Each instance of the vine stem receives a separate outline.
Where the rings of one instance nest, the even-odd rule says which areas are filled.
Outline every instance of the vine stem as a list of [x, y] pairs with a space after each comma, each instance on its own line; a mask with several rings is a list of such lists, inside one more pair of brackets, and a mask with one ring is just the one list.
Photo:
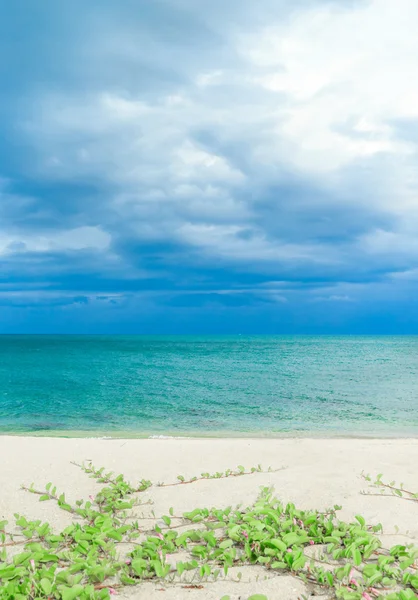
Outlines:
[[[398, 496], [397, 494], [382, 493], [364, 492], [365, 491], [361, 492], [362, 495], [379, 497], [383, 497], [387, 498], [387, 497], [409, 501], [414, 502], [418, 502], [418, 498], [402, 496]], [[409, 494], [411, 492], [406, 492], [405, 490], [402, 490]], [[399, 488], [393, 488], [394, 490]]]
[[31, 539], [27, 539], [19, 541], [8, 542], [6, 543], [0, 544], [0, 548], [19, 545], [26, 544], [39, 541], [37, 538], [33, 538]]
[[412, 500], [418, 501], [417, 494], [410, 491], [402, 488], [398, 488], [395, 486], [390, 485], [380, 481], [377, 485], [379, 486], [377, 487], [382, 487], [393, 490], [394, 491], [399, 491], [403, 493], [405, 493], [411, 496], [412, 496]]
[[[30, 493], [41, 496], [48, 496], [49, 500], [54, 500], [59, 503], [59, 497], [52, 494], [48, 491], [47, 490], [43, 491], [41, 491], [29, 488], [23, 485], [21, 489]], [[69, 505], [69, 510], [66, 511], [76, 515], [80, 514], [74, 509], [74, 508]]]
[[190, 484], [194, 483], [198, 481], [206, 480], [219, 480], [228, 478], [233, 477], [240, 477], [246, 475], [253, 475], [257, 473], [271, 473], [280, 471], [285, 469], [285, 467], [275, 469], [271, 469], [267, 471], [259, 470], [239, 472], [232, 472], [228, 474], [223, 474], [219, 477], [214, 476], [206, 477], [198, 477], [185, 481], [177, 481], [179, 482], [164, 484], [166, 483], [157, 484], [157, 487], [170, 487]]
[[227, 475], [223, 475], [220, 477], [198, 477], [190, 480], [184, 481], [174, 482], [176, 483], [162, 484], [158, 485], [158, 487], [171, 487], [191, 484], [198, 481], [217, 480], [225, 479], [231, 477], [237, 477], [245, 475], [251, 475], [256, 472], [243, 472], [245, 473], [231, 474]]
[[[416, 502], [418, 502], [418, 494], [406, 489], [397, 487], [394, 485], [389, 484], [384, 482], [379, 478], [373, 485], [377, 487], [385, 488], [395, 492], [399, 492], [407, 494], [412, 497], [406, 498], [397, 494], [395, 495], [398, 497]], [[361, 477], [366, 481], [370, 482], [370, 481], [363, 472]], [[380, 495], [378, 494], [369, 494], [365, 493], [365, 495]]]

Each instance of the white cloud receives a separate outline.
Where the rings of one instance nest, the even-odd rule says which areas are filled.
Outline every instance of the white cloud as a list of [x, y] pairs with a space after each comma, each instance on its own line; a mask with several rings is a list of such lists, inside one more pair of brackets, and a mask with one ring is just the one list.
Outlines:
[[235, 182], [242, 182], [244, 178], [243, 174], [237, 170], [232, 168], [224, 158], [208, 152], [199, 148], [188, 139], [174, 152], [174, 156], [170, 167], [173, 172], [173, 178], [179, 178], [187, 181], [212, 182], [215, 184], [220, 181]]
[[[263, 117], [270, 121], [270, 136], [265, 148], [279, 164], [287, 162], [311, 173], [327, 173], [352, 162], [383, 153], [408, 156], [416, 150], [414, 146], [396, 138], [391, 121], [402, 118], [418, 118], [418, 80], [412, 76], [418, 68], [418, 39], [414, 28], [418, 18], [418, 4], [413, 0], [372, 0], [344, 10], [328, 4], [315, 8], [296, 11], [293, 18], [253, 31], [247, 26], [235, 40], [242, 57], [246, 62], [245, 68], [204, 70], [195, 79], [195, 84], [161, 97], [153, 104], [127, 94], [106, 91], [86, 98], [51, 96], [42, 99], [42, 132], [58, 135], [61, 142], [82, 135], [116, 136], [119, 156], [113, 154], [107, 144], [100, 150], [99, 139], [83, 149], [85, 158], [102, 166], [110, 159], [115, 160], [114, 168], [107, 176], [120, 175], [120, 161], [125, 163], [124, 174], [143, 179], [139, 165], [160, 149], [163, 164], [185, 178], [193, 178], [203, 172], [206, 177], [242, 179], [242, 175], [227, 164], [226, 159], [195, 147], [187, 136], [195, 127], [212, 123], [216, 129], [223, 126], [226, 135], [257, 124]], [[200, 93], [198, 89], [209, 87], [224, 88], [232, 81], [259, 95], [246, 105], [245, 98], [236, 98], [232, 90], [220, 100], [213, 94]], [[273, 110], [271, 91], [279, 93]], [[74, 161], [75, 157], [67, 156], [65, 162]], [[348, 132], [340, 130], [348, 123]], [[54, 138], [46, 137], [54, 146]]]
[[231, 259], [242, 261], [266, 261], [276, 263], [291, 261], [300, 261], [310, 263], [317, 263], [332, 264], [337, 262], [335, 258], [331, 257], [327, 249], [317, 245], [284, 243], [277, 240], [270, 241], [260, 231], [254, 234], [242, 227], [222, 225], [195, 225], [188, 223], [181, 226], [177, 232], [180, 239], [185, 240], [192, 245], [209, 250], [212, 254]]
[[[326, 173], [343, 166], [356, 159], [361, 159], [381, 153], [393, 153], [407, 156], [416, 150], [411, 145], [396, 139], [396, 135], [389, 123], [398, 118], [418, 119], [418, 80], [412, 76], [418, 68], [418, 41], [415, 24], [418, 20], [418, 4], [413, 0], [373, 0], [346, 10], [330, 5], [298, 12], [290, 23], [272, 25], [249, 36], [244, 36], [240, 42], [242, 52], [252, 63], [255, 71], [261, 68], [268, 72], [255, 77], [256, 82], [267, 89], [285, 94], [288, 100], [277, 122], [276, 137], [281, 139], [291, 161], [302, 170]], [[339, 128], [347, 122], [352, 123], [352, 130], [358, 137], [342, 132]]]
[[343, 295], [333, 294], [329, 296], [317, 296], [311, 301], [316, 302], [351, 302], [355, 301], [349, 296], [347, 295]]
[[403, 281], [409, 281], [413, 282], [418, 281], [418, 268], [413, 268], [415, 269], [409, 269], [404, 271], [396, 272], [390, 274], [390, 278], [396, 281], [396, 280]]
[[376, 230], [370, 232], [361, 239], [361, 246], [364, 252], [373, 255], [404, 255], [411, 258], [418, 257], [418, 239], [416, 235], [409, 234], [404, 231], [401, 233], [393, 231]]
[[[269, 25], [240, 21], [240, 28], [219, 24], [229, 52], [211, 62], [206, 56], [194, 61], [190, 78], [185, 77], [187, 61], [177, 67], [182, 76], [146, 95], [138, 84], [98, 85], [87, 93], [42, 91], [31, 119], [24, 125], [38, 151], [37, 175], [55, 180], [98, 182], [113, 193], [108, 208], [117, 223], [125, 222], [140, 240], [173, 240], [189, 244], [209, 256], [236, 261], [302, 262], [327, 265], [369, 261], [372, 267], [392, 253], [408, 257], [416, 252], [418, 182], [416, 141], [400, 137], [397, 123], [405, 119], [418, 119], [418, 79], [412, 76], [418, 71], [418, 3], [414, 0], [372, 0], [345, 7], [319, 2], [314, 8], [295, 10], [291, 19], [272, 18]], [[317, 240], [307, 224], [305, 232], [297, 210], [289, 229], [297, 234], [274, 237], [260, 216], [266, 187], [280, 184], [289, 172], [325, 191], [319, 200], [313, 197], [304, 203], [313, 223], [318, 207], [335, 209], [364, 208], [379, 216], [389, 216], [387, 231], [377, 222], [359, 228], [358, 239], [342, 242], [331, 218], [326, 234]], [[126, 48], [122, 48], [125, 33], [116, 24], [112, 43], [106, 50], [130, 61], [145, 61], [145, 53], [133, 43], [133, 29], [129, 29]], [[28, 240], [33, 247], [49, 247], [59, 241]], [[273, 205], [284, 200], [271, 194], [266, 201]], [[150, 63], [156, 74], [162, 65], [159, 54], [158, 65]]]
[[16, 307], [28, 305], [35, 306], [50, 305], [58, 304], [64, 306], [78, 305], [87, 303], [95, 305], [109, 303], [121, 302], [125, 298], [124, 294], [118, 293], [106, 293], [102, 295], [83, 290], [73, 290], [69, 291], [63, 290], [56, 291], [42, 289], [41, 283], [36, 290], [28, 290], [22, 289], [16, 290], [0, 290], [0, 306], [5, 304]]
[[98, 227], [93, 227], [85, 226], [70, 230], [66, 230], [47, 232], [43, 234], [39, 232], [35, 234], [31, 233], [10, 235], [11, 234], [0, 235], [0, 255], [11, 254], [18, 252], [51, 252], [74, 251], [89, 249], [90, 250], [102, 251], [108, 248], [111, 240], [110, 235]]

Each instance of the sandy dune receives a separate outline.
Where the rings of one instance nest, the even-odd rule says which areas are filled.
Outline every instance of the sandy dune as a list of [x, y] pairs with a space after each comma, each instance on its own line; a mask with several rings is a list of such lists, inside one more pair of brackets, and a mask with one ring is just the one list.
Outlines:
[[[398, 499], [360, 494], [368, 485], [359, 477], [362, 471], [373, 474], [384, 473], [386, 478], [404, 482], [408, 487], [418, 491], [418, 440], [313, 439], [210, 439], [118, 440], [0, 437], [0, 518], [13, 519], [13, 513], [18, 512], [29, 517], [48, 520], [55, 528], [63, 527], [72, 518], [51, 503], [39, 503], [37, 497], [20, 490], [20, 485], [35, 482], [39, 487], [51, 481], [73, 501], [94, 493], [99, 486], [71, 463], [92, 460], [94, 464], [125, 475], [129, 480], [136, 481], [144, 477], [155, 482], [174, 482], [178, 473], [190, 477], [205, 471], [216, 471], [243, 465], [248, 468], [260, 464], [265, 468], [271, 467], [279, 471], [222, 480], [199, 481], [191, 485], [164, 488], [152, 487], [144, 496], [153, 500], [155, 514], [165, 514], [172, 505], [177, 513], [198, 507], [224, 506], [253, 503], [261, 486], [274, 486], [276, 495], [285, 501], [293, 501], [298, 507], [324, 509], [335, 504], [342, 504], [341, 518], [349, 518], [360, 513], [371, 523], [381, 522], [384, 527], [384, 541], [389, 545], [407, 535], [418, 542], [418, 504]], [[224, 594], [230, 594], [232, 600], [245, 599], [253, 593], [265, 593], [270, 600], [297, 600], [304, 592], [304, 585], [292, 577], [274, 577], [264, 580], [265, 572], [257, 568], [245, 568], [241, 582], [218, 581], [199, 590], [190, 590], [179, 587], [144, 585], [120, 594], [120, 598], [159, 599], [219, 600]]]

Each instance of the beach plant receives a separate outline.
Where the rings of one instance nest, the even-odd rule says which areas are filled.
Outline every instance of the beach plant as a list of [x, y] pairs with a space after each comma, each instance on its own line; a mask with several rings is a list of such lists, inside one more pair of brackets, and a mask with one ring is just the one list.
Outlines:
[[[397, 485], [395, 481], [391, 481], [390, 483], [386, 482], [382, 479], [384, 474], [378, 474], [374, 479], [369, 475], [363, 472], [362, 477], [366, 482], [372, 483], [373, 487], [380, 489], [380, 495], [390, 495], [399, 497], [414, 502], [418, 502], [418, 492], [413, 492], [404, 488], [404, 483]], [[371, 495], [371, 492], [362, 492], [367, 495]]]
[[[309, 592], [327, 594], [328, 598], [347, 600], [370, 600], [381, 597], [390, 600], [412, 600], [418, 597], [418, 547], [411, 545], [396, 545], [389, 549], [384, 548], [379, 537], [383, 527], [379, 524], [368, 524], [360, 514], [348, 522], [338, 519], [339, 505], [324, 511], [299, 509], [292, 503], [284, 503], [276, 497], [272, 489], [264, 486], [255, 502], [247, 507], [208, 508], [201, 507], [177, 516], [171, 508], [168, 514], [157, 516], [153, 513], [138, 516], [138, 508], [150, 511], [150, 501], [141, 501], [142, 494], [150, 489], [152, 483], [144, 479], [134, 486], [121, 475], [115, 475], [88, 463], [79, 467], [103, 486], [96, 495], [72, 504], [50, 483], [42, 490], [29, 485], [25, 490], [38, 496], [40, 502], [52, 502], [72, 516], [72, 523], [57, 533], [49, 524], [16, 514], [13, 529], [4, 521], [0, 522], [0, 600], [21, 600], [41, 598], [69, 600], [104, 600], [127, 586], [136, 586], [150, 580], [166, 586], [201, 589], [215, 580], [227, 577], [231, 568], [255, 565], [263, 567], [267, 575], [289, 574], [303, 581]], [[249, 600], [266, 600], [264, 595], [254, 595]], [[197, 482], [197, 477], [178, 484]], [[242, 578], [239, 573], [231, 580], [238, 581]], [[241, 471], [240, 467], [225, 476]]]
[[169, 487], [193, 483], [197, 481], [208, 479], [223, 479], [231, 477], [239, 477], [245, 475], [250, 475], [255, 473], [268, 472], [276, 472], [282, 469], [272, 469], [270, 466], [267, 471], [264, 471], [261, 465], [259, 465], [248, 470], [240, 464], [235, 470], [231, 469], [224, 471], [214, 473], [204, 472], [199, 476], [194, 476], [188, 479], [183, 475], [177, 475], [177, 481], [173, 483], [158, 483], [158, 487]]

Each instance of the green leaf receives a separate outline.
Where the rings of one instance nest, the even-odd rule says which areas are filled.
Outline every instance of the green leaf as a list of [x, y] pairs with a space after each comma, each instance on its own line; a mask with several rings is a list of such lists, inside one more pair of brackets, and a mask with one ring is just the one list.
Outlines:
[[17, 566], [22, 564], [28, 561], [28, 560], [32, 555], [32, 553], [30, 552], [25, 552], [14, 556], [13, 559], [13, 564]]
[[49, 596], [52, 590], [52, 583], [49, 579], [45, 578], [42, 578], [40, 582], [41, 587], [44, 593], [48, 596]]
[[303, 540], [297, 533], [292, 532], [283, 536], [283, 542], [287, 545], [285, 546], [290, 546], [301, 543]]
[[352, 550], [352, 552], [353, 560], [355, 565], [358, 566], [360, 565], [362, 561], [362, 557], [360, 551], [356, 548]]
[[399, 565], [402, 570], [404, 570], [411, 566], [413, 563], [414, 565], [415, 559], [413, 558], [409, 558], [409, 559], [402, 561]]
[[120, 578], [121, 583], [125, 585], [136, 585], [138, 582], [138, 580], [130, 577], [125, 573], [121, 573]]
[[275, 561], [271, 564], [271, 568], [276, 569], [283, 569], [287, 568], [287, 564], [281, 561]]
[[248, 600], [268, 600], [267, 596], [261, 594], [257, 594], [249, 597]]
[[206, 555], [207, 554], [207, 550], [206, 546], [201, 545], [197, 545], [193, 547], [191, 551], [193, 555], [201, 556], [202, 557]]
[[296, 571], [303, 568], [307, 560], [308, 559], [304, 556], [303, 556], [294, 561], [294, 562], [292, 565], [292, 570], [295, 571]]
[[152, 563], [152, 567], [153, 565], [156, 574], [158, 578], [160, 578], [164, 577], [164, 570], [162, 565], [160, 561], [158, 560], [153, 560]]
[[409, 590], [403, 590], [399, 592], [399, 599], [402, 600], [416, 600], [416, 596], [412, 590], [408, 589]]
[[368, 581], [368, 585], [370, 586], [374, 586], [377, 583], [381, 581], [383, 577], [381, 573], [379, 572], [377, 572], [371, 576]]
[[49, 554], [44, 554], [43, 556], [39, 557], [38, 561], [42, 563], [49, 562], [58, 562], [59, 560], [58, 556], [57, 555]]
[[76, 585], [70, 588], [66, 587], [61, 588], [62, 600], [74, 600], [80, 596], [84, 589], [84, 586], [80, 585]]
[[115, 540], [119, 542], [122, 541], [123, 537], [122, 534], [117, 531], [112, 529], [107, 531], [106, 532], [107, 537], [108, 537]]
[[361, 592], [357, 593], [358, 592], [344, 590], [339, 592], [339, 596], [337, 596], [343, 600], [361, 600]]
[[47, 494], [43, 494], [45, 495], [41, 495], [39, 499], [40, 502], [45, 501], [46, 501], [50, 500], [50, 496]]
[[0, 580], [8, 581], [12, 580], [20, 575], [21, 573], [26, 571], [26, 569], [13, 566], [7, 566], [9, 567], [1, 568], [0, 571]]
[[133, 560], [131, 566], [132, 569], [136, 575], [140, 576], [143, 574], [147, 567], [147, 562], [143, 559], [140, 558]]

